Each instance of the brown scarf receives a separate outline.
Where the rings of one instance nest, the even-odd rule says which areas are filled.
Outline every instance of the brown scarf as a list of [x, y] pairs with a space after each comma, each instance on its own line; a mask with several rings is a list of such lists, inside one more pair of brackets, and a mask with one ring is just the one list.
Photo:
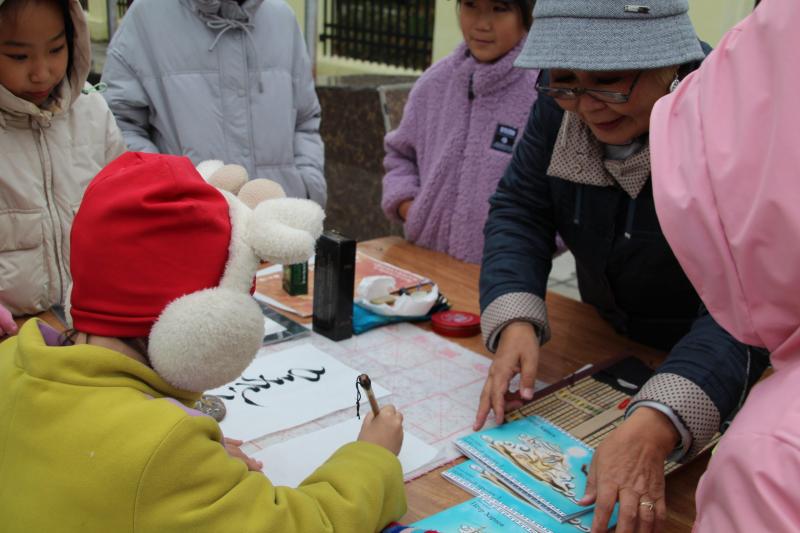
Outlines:
[[547, 171], [548, 175], [577, 183], [598, 186], [613, 186], [618, 185], [634, 200], [640, 193], [650, 176], [650, 157], [649, 144], [645, 143], [643, 147], [625, 160], [607, 159], [603, 146], [592, 133], [589, 127], [574, 113], [565, 112]]

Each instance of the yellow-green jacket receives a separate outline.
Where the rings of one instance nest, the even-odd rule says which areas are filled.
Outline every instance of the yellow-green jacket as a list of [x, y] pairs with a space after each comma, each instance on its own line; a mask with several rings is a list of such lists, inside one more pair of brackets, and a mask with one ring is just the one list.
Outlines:
[[53, 330], [35, 319], [22, 326], [19, 336], [0, 343], [0, 532], [137, 532], [180, 533], [269, 532], [292, 533], [338, 532], [355, 533], [376, 531], [402, 516], [406, 507], [401, 467], [396, 457], [382, 447], [362, 442], [345, 445], [296, 489], [273, 486], [261, 472], [249, 472], [242, 461], [230, 457], [223, 448], [220, 428], [214, 420], [189, 408], [198, 396], [168, 386], [152, 369], [114, 351], [90, 345], [54, 346]]

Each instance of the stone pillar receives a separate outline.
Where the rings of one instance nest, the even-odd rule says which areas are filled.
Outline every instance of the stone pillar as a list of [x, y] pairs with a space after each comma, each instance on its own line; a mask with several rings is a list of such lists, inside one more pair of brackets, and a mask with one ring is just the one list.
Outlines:
[[402, 235], [402, 228], [388, 221], [380, 208], [383, 171], [383, 139], [387, 131], [397, 127], [409, 92], [415, 78], [406, 76], [355, 75], [335, 77], [320, 76], [317, 83], [317, 91], [322, 109], [321, 135], [325, 144], [325, 171], [328, 193], [325, 225], [326, 229], [335, 229], [345, 235], [360, 241], [388, 235]]

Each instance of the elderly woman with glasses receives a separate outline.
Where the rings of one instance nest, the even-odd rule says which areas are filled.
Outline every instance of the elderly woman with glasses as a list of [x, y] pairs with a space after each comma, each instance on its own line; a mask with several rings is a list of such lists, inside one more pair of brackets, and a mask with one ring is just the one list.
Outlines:
[[[534, 12], [534, 24], [516, 66], [544, 70], [536, 88], [540, 94], [510, 164], [490, 202], [481, 272], [482, 325], [486, 346], [496, 354], [481, 395], [474, 429], [482, 427], [491, 409], [498, 424], [507, 409], [532, 398], [540, 347], [551, 336], [544, 301], [557, 232], [575, 256], [580, 293], [617, 331], [641, 343], [669, 351], [669, 357], [629, 404], [625, 421], [603, 441], [593, 459], [583, 504], [596, 503], [593, 531], [605, 531], [614, 503], [620, 504], [618, 532], [651, 531], [665, 518], [664, 460], [687, 460], [700, 452], [731, 417], [767, 364], [767, 356], [736, 341], [709, 316], [661, 232], [654, 207], [648, 140], [650, 115], [656, 101], [676, 86], [684, 75], [697, 68], [706, 55], [688, 17], [688, 0], [663, 0], [633, 4], [624, 0], [538, 0]], [[506, 398], [509, 382], [516, 373], [522, 374], [517, 402]]]

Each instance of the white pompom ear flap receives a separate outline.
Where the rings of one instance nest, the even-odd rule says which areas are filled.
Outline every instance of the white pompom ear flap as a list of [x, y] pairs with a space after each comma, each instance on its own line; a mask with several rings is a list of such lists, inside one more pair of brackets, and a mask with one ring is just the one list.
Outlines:
[[228, 203], [231, 222], [231, 236], [228, 260], [219, 286], [183, 296], [167, 306], [151, 330], [149, 348], [150, 361], [155, 370], [169, 383], [184, 390], [200, 392], [223, 385], [238, 377], [250, 363], [261, 346], [264, 333], [264, 319], [260, 308], [249, 292], [259, 261], [246, 241], [245, 232], [252, 211], [230, 193], [222, 191]]
[[155, 371], [170, 384], [182, 390], [201, 392], [221, 386], [240, 376], [243, 370], [249, 365], [260, 348], [264, 333], [264, 321], [260, 307], [250, 295], [219, 287], [196, 292], [177, 299], [166, 307], [152, 328], [149, 339], [149, 357]]
[[184, 390], [199, 392], [218, 387], [236, 378], [250, 363], [260, 347], [264, 332], [264, 321], [260, 307], [247, 292], [259, 263], [257, 257], [283, 263], [296, 263], [307, 260], [314, 252], [316, 241], [322, 231], [323, 210], [309, 200], [279, 199], [262, 202], [253, 212], [231, 193], [222, 192], [229, 204], [232, 229], [228, 261], [219, 287], [203, 290], [179, 298], [165, 308], [150, 332], [149, 355], [154, 369], [169, 383]]
[[293, 198], [282, 198], [263, 201], [254, 210], [255, 218], [266, 218], [280, 222], [293, 228], [309, 232], [314, 240], [319, 238], [323, 230], [324, 212], [318, 204], [310, 200]]
[[321, 233], [324, 211], [313, 201], [287, 198], [263, 201], [254, 210], [247, 229], [246, 240], [261, 259], [284, 264], [302, 263], [314, 254], [316, 241]]
[[307, 261], [314, 253], [316, 241], [308, 232], [291, 227], [278, 221], [253, 217], [249, 226], [249, 233], [255, 237], [248, 239], [257, 255], [263, 260], [283, 264], [294, 264]]

